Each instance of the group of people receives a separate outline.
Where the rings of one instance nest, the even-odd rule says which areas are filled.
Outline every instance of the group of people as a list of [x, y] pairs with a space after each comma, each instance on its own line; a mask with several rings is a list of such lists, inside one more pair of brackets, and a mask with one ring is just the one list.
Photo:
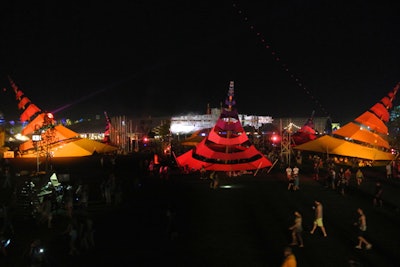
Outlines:
[[299, 184], [300, 184], [299, 175], [300, 170], [296, 164], [292, 169], [290, 166], [290, 165], [286, 168], [286, 176], [288, 180], [288, 185], [287, 189], [289, 190], [296, 191], [300, 189]]
[[[295, 246], [293, 245], [297, 245], [300, 247], [304, 247], [304, 243], [302, 235], [303, 233], [303, 223], [302, 214], [298, 211], [294, 211], [294, 224], [289, 227], [289, 230], [291, 230], [292, 241], [290, 245]], [[314, 203], [313, 209], [315, 210], [315, 215], [313, 223], [313, 226], [310, 232], [310, 234], [314, 234], [318, 227], [321, 230], [324, 237], [327, 237], [327, 233], [323, 222], [323, 206], [320, 201], [315, 200]]]
[[[296, 257], [294, 254], [291, 246], [297, 246], [301, 248], [305, 247], [304, 246], [303, 233], [304, 232], [302, 215], [297, 209], [294, 213], [294, 223], [288, 228], [291, 232], [292, 241], [288, 246], [284, 248], [284, 259], [281, 267], [297, 267], [297, 262]], [[354, 225], [356, 227], [357, 245], [354, 247], [357, 249], [364, 249], [369, 250], [373, 247], [367, 236], [367, 223], [366, 216], [362, 208], [357, 209], [358, 218]], [[320, 201], [316, 200], [315, 199], [313, 208], [315, 211], [315, 215], [312, 228], [309, 234], [313, 235], [316, 230], [319, 229], [325, 238], [328, 236], [324, 225], [323, 218], [323, 206]]]

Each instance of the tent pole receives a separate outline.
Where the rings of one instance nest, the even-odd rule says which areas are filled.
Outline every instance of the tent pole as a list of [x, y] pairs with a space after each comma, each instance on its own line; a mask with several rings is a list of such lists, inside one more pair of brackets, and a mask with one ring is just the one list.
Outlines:
[[267, 174], [271, 171], [274, 166], [275, 166], [279, 159], [276, 159], [271, 167], [268, 169]]
[[262, 163], [261, 161], [256, 171], [253, 176], [256, 176], [262, 164]]
[[172, 151], [172, 153], [174, 157], [175, 161], [178, 165], [180, 168], [181, 166], [179, 166], [179, 162], [178, 161], [174, 151]]

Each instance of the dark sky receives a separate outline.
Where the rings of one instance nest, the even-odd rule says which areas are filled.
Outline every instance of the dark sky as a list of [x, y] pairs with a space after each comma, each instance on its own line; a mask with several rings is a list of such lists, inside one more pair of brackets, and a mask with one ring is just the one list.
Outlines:
[[189, 112], [203, 114], [208, 103], [215, 108], [226, 99], [230, 80], [235, 81], [235, 97], [239, 113], [277, 117], [308, 117], [315, 109], [315, 116], [331, 116], [333, 120], [344, 123], [357, 117], [385, 96], [400, 80], [400, 28], [397, 4], [384, 1], [327, 1], [236, 1], [157, 1], [141, 0], [122, 4], [98, 1], [91, 3], [69, 1], [65, 3], [57, 1], [50, 3], [15, 1], [11, 4], [4, 4], [0, 12], [1, 41], [0, 48], [0, 86], [9, 90], [1, 92], [0, 109], [8, 119], [17, 118], [20, 113], [7, 79], [9, 74], [28, 97], [43, 110], [55, 112], [56, 119], [63, 117], [75, 118], [87, 115], [101, 114], [106, 110], [109, 115], [149, 116], [182, 115]]

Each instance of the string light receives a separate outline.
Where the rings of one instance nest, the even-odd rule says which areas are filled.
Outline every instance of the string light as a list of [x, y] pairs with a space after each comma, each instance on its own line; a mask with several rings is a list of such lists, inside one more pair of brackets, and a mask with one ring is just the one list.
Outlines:
[[238, 5], [234, 3], [232, 8], [236, 9], [237, 13], [246, 24], [248, 24], [250, 31], [254, 33], [262, 44], [265, 49], [270, 50], [270, 53], [274, 61], [282, 67], [282, 68], [289, 76], [295, 83], [298, 87], [302, 89], [313, 101], [320, 109], [325, 115], [329, 116], [329, 114], [326, 110], [318, 100], [312, 93], [304, 84], [304, 83], [300, 81], [300, 78], [296, 77], [290, 70], [284, 62], [282, 62], [280, 57], [279, 57], [277, 52], [272, 49], [271, 45], [266, 42], [266, 38], [263, 36], [261, 32], [257, 31], [255, 25], [251, 24], [250, 25], [249, 19], [248, 17], [244, 15], [244, 11], [238, 7]]

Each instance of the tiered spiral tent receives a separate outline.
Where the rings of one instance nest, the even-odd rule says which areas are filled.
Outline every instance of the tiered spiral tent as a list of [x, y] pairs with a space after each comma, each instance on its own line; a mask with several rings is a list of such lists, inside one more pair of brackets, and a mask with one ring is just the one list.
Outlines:
[[[19, 88], [14, 81], [10, 78], [10, 84], [16, 95], [16, 99], [18, 102], [18, 109], [23, 111], [20, 117], [21, 122], [27, 124], [20, 133], [31, 138], [19, 146], [20, 157], [39, 157], [37, 155], [49, 157], [75, 157], [90, 156], [96, 153], [102, 154], [115, 152], [118, 148], [114, 146], [85, 138], [80, 137], [79, 134], [61, 125], [56, 125], [53, 114], [43, 111], [34, 104], [31, 101]], [[33, 137], [37, 138], [35, 141]]]
[[232, 80], [229, 87], [228, 96], [225, 102], [226, 107], [221, 110], [221, 113], [214, 127], [210, 130], [209, 135], [192, 149], [181, 155], [176, 158], [178, 165], [182, 167], [187, 167], [193, 170], [200, 170], [203, 166], [206, 170], [219, 171], [235, 171], [256, 170], [272, 166], [272, 163], [259, 151], [255, 147], [249, 140], [245, 132], [239, 119], [238, 113], [235, 107], [234, 92], [234, 83]]
[[315, 152], [354, 158], [373, 161], [393, 161], [396, 155], [392, 153], [388, 140], [388, 128], [386, 125], [390, 118], [389, 110], [392, 109], [393, 101], [400, 86], [400, 82], [387, 95], [365, 112], [358, 117], [353, 121], [336, 130], [330, 135], [324, 135], [316, 139], [294, 147], [294, 149], [299, 150]]

